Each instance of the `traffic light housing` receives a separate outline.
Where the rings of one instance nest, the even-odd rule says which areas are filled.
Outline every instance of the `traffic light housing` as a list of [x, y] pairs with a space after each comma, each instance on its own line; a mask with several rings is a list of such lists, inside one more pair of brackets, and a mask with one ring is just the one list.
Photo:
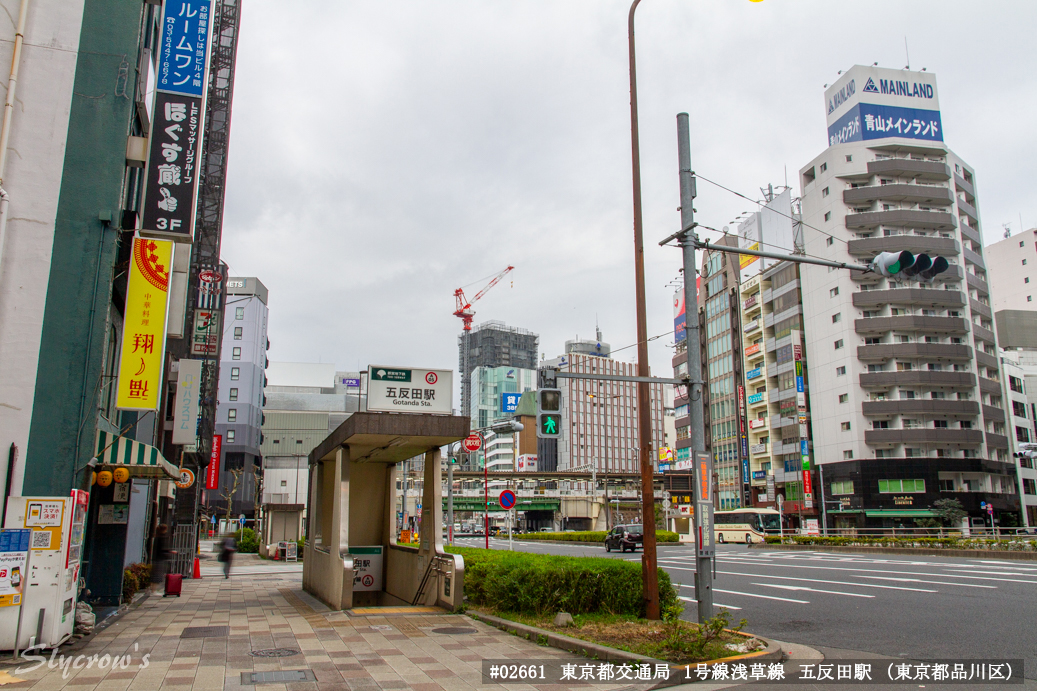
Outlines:
[[874, 270], [881, 275], [888, 278], [898, 275], [903, 269], [909, 266], [915, 261], [914, 256], [911, 252], [905, 251], [899, 252], [883, 252], [878, 254], [872, 261], [871, 265]]
[[537, 438], [557, 439], [561, 436], [561, 390], [544, 388], [537, 391]]
[[924, 253], [915, 255], [907, 251], [898, 252], [881, 252], [872, 261], [870, 265], [875, 272], [885, 277], [898, 279], [905, 278], [913, 279], [926, 283], [932, 283], [937, 275], [949, 269], [949, 262], [941, 256], [931, 257]]

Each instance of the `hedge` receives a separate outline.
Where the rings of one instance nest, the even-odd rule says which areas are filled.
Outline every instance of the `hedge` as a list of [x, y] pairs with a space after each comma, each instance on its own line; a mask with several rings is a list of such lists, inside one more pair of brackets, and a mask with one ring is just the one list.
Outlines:
[[1026, 539], [993, 539], [949, 537], [945, 538], [931, 537], [892, 537], [878, 536], [874, 537], [862, 536], [788, 536], [784, 538], [769, 535], [766, 539], [767, 544], [792, 544], [842, 546], [865, 546], [907, 548], [957, 549], [1001, 551], [1037, 551], [1037, 541]]
[[[572, 557], [470, 548], [455, 547], [447, 550], [463, 556], [465, 564], [464, 591], [468, 602], [496, 611], [542, 615], [562, 611], [572, 614], [599, 612], [645, 616], [641, 564], [617, 559], [593, 557]], [[666, 572], [658, 568], [660, 604], [663, 611], [677, 604], [677, 593]]]
[[[524, 534], [517, 539], [530, 540], [568, 541], [581, 542], [604, 542], [607, 531], [581, 531], [577, 532], [543, 532]], [[675, 543], [679, 541], [678, 534], [674, 532], [656, 530], [656, 536], [657, 542], [670, 542]]]

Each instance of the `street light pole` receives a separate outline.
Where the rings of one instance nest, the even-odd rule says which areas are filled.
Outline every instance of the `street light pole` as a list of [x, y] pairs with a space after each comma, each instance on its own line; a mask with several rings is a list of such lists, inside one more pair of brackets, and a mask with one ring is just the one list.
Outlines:
[[[650, 377], [648, 354], [641, 186], [637, 108], [636, 73], [634, 29], [634, 14], [640, 0], [633, 0], [628, 15], [628, 41], [630, 85], [633, 208], [634, 216], [635, 285], [637, 333], [638, 377]], [[646, 381], [639, 381], [637, 386], [639, 454], [641, 477], [643, 525], [643, 594], [646, 601], [646, 619], [657, 620], [661, 617], [658, 586], [657, 557], [654, 515], [654, 499], [653, 470], [651, 464], [651, 417], [650, 384]], [[647, 520], [648, 516], [652, 518], [650, 525]]]

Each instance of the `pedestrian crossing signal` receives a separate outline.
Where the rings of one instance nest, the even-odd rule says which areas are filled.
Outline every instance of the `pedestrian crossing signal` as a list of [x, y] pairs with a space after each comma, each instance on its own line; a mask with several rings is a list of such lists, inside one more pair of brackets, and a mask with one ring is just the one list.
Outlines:
[[560, 437], [561, 425], [561, 390], [544, 388], [537, 391], [537, 438], [556, 439]]
[[538, 416], [538, 437], [543, 438], [556, 438], [560, 436], [560, 431], [561, 417], [559, 414], [543, 413]]

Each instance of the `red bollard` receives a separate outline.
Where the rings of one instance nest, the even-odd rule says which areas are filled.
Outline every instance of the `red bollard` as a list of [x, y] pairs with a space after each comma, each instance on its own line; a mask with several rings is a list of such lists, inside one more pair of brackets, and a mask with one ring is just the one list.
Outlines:
[[200, 566], [200, 560], [197, 556], [194, 560], [192, 577], [195, 579], [201, 579]]

